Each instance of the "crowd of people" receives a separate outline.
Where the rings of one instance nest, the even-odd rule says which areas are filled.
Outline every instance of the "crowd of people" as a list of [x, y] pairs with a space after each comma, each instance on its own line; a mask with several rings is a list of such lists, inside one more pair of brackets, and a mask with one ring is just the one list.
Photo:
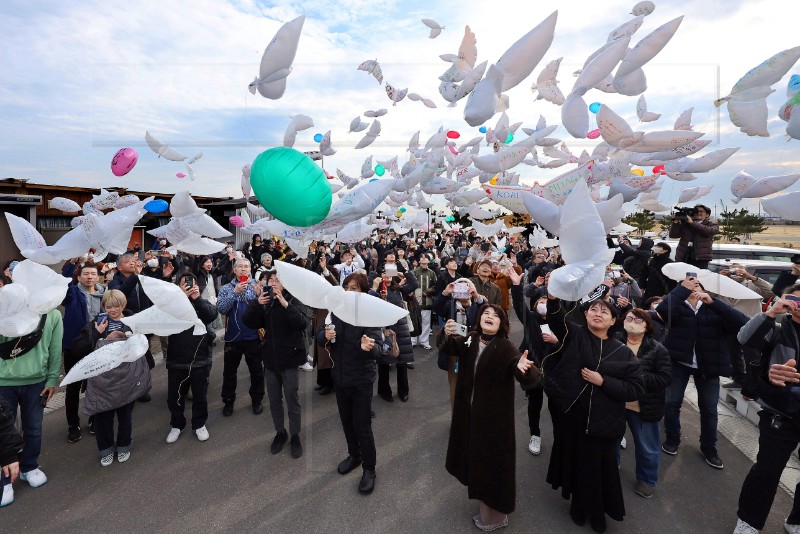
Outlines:
[[[535, 248], [522, 236], [490, 236], [449, 231], [400, 235], [389, 229], [359, 243], [312, 243], [303, 258], [281, 241], [256, 236], [238, 249], [231, 241], [222, 252], [209, 256], [172, 255], [163, 239], [144, 251], [138, 242], [127, 253], [95, 263], [92, 250], [64, 264], [61, 273], [72, 280], [61, 308], [44, 315], [35, 333], [14, 339], [0, 337], [0, 457], [4, 506], [14, 501], [12, 482], [18, 477], [37, 488], [48, 481], [39, 466], [44, 408], [55, 392], [58, 378], [99, 347], [126, 340], [132, 332], [122, 318], [154, 306], [140, 283], [143, 276], [177, 284], [207, 329], [199, 336], [193, 328], [161, 338], [148, 335], [151, 348], [142, 358], [65, 388], [66, 439], [73, 444], [83, 438], [80, 395], [88, 432], [95, 436], [102, 467], [131, 459], [135, 402], [150, 402], [150, 374], [158, 344], [167, 368], [169, 424], [165, 442], [176, 443], [187, 425], [186, 400], [191, 400], [191, 429], [199, 441], [209, 440], [208, 399], [213, 347], [222, 344], [222, 416], [233, 417], [242, 357], [251, 381], [248, 393], [253, 415], [263, 414], [266, 395], [275, 433], [270, 449], [276, 455], [288, 444], [293, 459], [303, 455], [299, 372], [315, 370], [318, 395], [335, 395], [348, 455], [336, 468], [341, 475], [363, 468], [357, 491], [367, 495], [375, 489], [378, 453], [373, 431], [372, 399], [406, 402], [413, 393], [414, 348], [433, 352], [448, 381], [452, 414], [446, 468], [481, 505], [473, 523], [484, 532], [504, 527], [516, 504], [515, 382], [524, 390], [527, 402], [528, 450], [534, 456], [551, 449], [546, 481], [570, 501], [570, 516], [574, 522], [604, 533], [607, 516], [621, 522], [626, 512], [618, 468], [627, 427], [633, 437], [636, 465], [635, 495], [654, 497], [661, 454], [677, 455], [681, 447], [680, 409], [690, 376], [697, 388], [701, 425], [699, 451], [712, 469], [725, 468], [717, 450], [717, 400], [721, 377], [732, 377], [730, 384], [763, 403], [759, 456], [743, 485], [735, 533], [757, 532], [766, 521], [783, 467], [800, 440], [797, 358], [800, 335], [800, 265], [783, 275], [773, 287], [734, 264], [721, 273], [767, 297], [779, 295], [769, 311], [761, 312], [761, 301], [732, 300], [704, 288], [693, 271], [677, 282], [664, 275], [661, 268], [672, 261], [670, 244], [642, 238], [635, 247], [625, 236], [607, 240], [616, 253], [602, 284], [579, 302], [564, 301], [548, 292], [550, 274], [564, 264], [557, 247]], [[291, 262], [348, 291], [366, 293], [409, 311], [408, 317], [381, 328], [355, 326], [326, 311], [307, 307], [283, 287], [275, 262]], [[675, 219], [669, 235], [679, 239], [675, 256], [699, 269], [707, 267], [716, 226], [703, 205]], [[553, 427], [553, 443], [543, 445], [540, 420], [545, 398]], [[518, 346], [509, 341], [511, 308], [523, 326], [523, 340]], [[788, 532], [800, 532], [798, 503], [785, 522]], [[0, 283], [14, 283], [12, 265]], [[20, 411], [20, 432], [13, 426]]]

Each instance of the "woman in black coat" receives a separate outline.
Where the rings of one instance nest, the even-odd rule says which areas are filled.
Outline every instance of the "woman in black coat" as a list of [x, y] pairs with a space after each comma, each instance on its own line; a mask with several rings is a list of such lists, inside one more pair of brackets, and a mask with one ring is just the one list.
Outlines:
[[602, 299], [591, 300], [581, 305], [587, 326], [581, 326], [569, 320], [563, 303], [551, 296], [548, 302], [549, 325], [558, 339], [563, 340], [560, 349], [547, 356], [543, 362], [545, 386], [554, 419], [554, 442], [546, 480], [554, 489], [561, 488], [563, 498], [571, 499], [570, 516], [581, 527], [588, 518], [595, 532], [604, 532], [606, 528], [605, 514], [621, 522], [625, 513], [615, 449], [625, 433], [625, 403], [637, 400], [645, 390], [642, 372], [631, 351], [610, 333], [617, 319], [617, 307]]
[[617, 333], [617, 338], [633, 352], [641, 367], [645, 390], [643, 395], [637, 401], [626, 403], [626, 418], [635, 443], [636, 473], [637, 482], [634, 491], [644, 498], [652, 497], [657, 480], [661, 450], [660, 427], [659, 423], [664, 416], [666, 387], [671, 383], [671, 362], [669, 353], [665, 347], [653, 339], [653, 326], [651, 317], [645, 310], [637, 308], [627, 312], [623, 321], [624, 331]]
[[[418, 288], [419, 284], [413, 272], [409, 271], [393, 276], [389, 276], [384, 269], [380, 277], [376, 277], [373, 283], [373, 295], [383, 299], [399, 307], [403, 307], [403, 303], [413, 296], [414, 291]], [[397, 390], [399, 399], [403, 402], [407, 402], [409, 393], [408, 374], [407, 364], [414, 362], [413, 348], [407, 318], [403, 317], [394, 325], [390, 327], [397, 335], [397, 342], [401, 353], [396, 360], [397, 382]], [[393, 402], [393, 394], [389, 379], [390, 367], [394, 361], [392, 357], [392, 363], [379, 360], [378, 371], [378, 395], [387, 402]]]
[[469, 498], [479, 500], [480, 513], [473, 518], [475, 525], [482, 530], [488, 531], [507, 525], [508, 515], [514, 510], [516, 493], [514, 401], [516, 380], [523, 383], [533, 383], [539, 378], [539, 371], [527, 357], [527, 351], [520, 357], [518, 350], [508, 339], [509, 325], [507, 313], [499, 306], [488, 304], [481, 307], [476, 330], [465, 337], [455, 336], [457, 323], [451, 319], [445, 324], [445, 332], [449, 336], [444, 347], [458, 358], [458, 377], [445, 468], [467, 488]]
[[[358, 488], [360, 493], [367, 494], [373, 491], [375, 482], [376, 450], [371, 424], [371, 405], [373, 394], [373, 385], [376, 375], [375, 361], [380, 354], [380, 343], [383, 339], [380, 329], [373, 327], [359, 327], [347, 324], [332, 313], [329, 323], [319, 330], [316, 335], [316, 343], [328, 351], [333, 362], [332, 374], [339, 413], [348, 448], [348, 457], [338, 465], [338, 472], [343, 475], [347, 474], [363, 463], [363, 474]], [[343, 284], [345, 291], [368, 293], [370, 285], [365, 274], [357, 272], [346, 277]]]
[[641, 302], [647, 302], [647, 300], [655, 296], [667, 295], [676, 285], [676, 282], [672, 280], [662, 273], [662, 269], [665, 265], [672, 262], [670, 255], [671, 247], [666, 243], [660, 242], [653, 247], [653, 255], [648, 262], [647, 266], [644, 268], [638, 278], [639, 286], [643, 293]]

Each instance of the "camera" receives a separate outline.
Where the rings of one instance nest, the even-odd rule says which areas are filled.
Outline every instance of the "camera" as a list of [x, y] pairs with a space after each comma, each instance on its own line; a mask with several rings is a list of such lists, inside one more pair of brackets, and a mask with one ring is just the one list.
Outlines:
[[678, 219], [685, 220], [686, 217], [692, 217], [697, 214], [697, 209], [693, 207], [675, 207], [673, 217]]

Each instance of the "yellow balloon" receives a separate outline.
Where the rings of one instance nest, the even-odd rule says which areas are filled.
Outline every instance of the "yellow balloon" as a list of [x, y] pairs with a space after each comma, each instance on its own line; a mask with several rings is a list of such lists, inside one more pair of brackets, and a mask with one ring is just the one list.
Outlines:
[[644, 171], [641, 169], [632, 169], [630, 172], [635, 175], [639, 176], [643, 176], [644, 175]]

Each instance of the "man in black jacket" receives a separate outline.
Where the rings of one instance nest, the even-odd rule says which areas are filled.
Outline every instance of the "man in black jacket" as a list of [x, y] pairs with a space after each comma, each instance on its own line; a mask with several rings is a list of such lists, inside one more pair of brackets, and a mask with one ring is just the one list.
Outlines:
[[[742, 345], [755, 349], [760, 357], [753, 362], [750, 376], [754, 378], [752, 387], [764, 409], [759, 414], [759, 446], [757, 459], [743, 483], [738, 504], [736, 532], [756, 532], [763, 528], [773, 502], [781, 475], [791, 455], [800, 442], [800, 400], [797, 395], [800, 377], [796, 368], [799, 348], [798, 333], [800, 329], [800, 284], [789, 287], [767, 312], [756, 315], [739, 331], [738, 340]], [[794, 533], [800, 531], [800, 492], [795, 492], [793, 509], [786, 520], [785, 532]]]
[[310, 321], [303, 304], [286, 292], [278, 278], [277, 271], [267, 271], [266, 286], [263, 281], [257, 286], [258, 299], [249, 302], [243, 317], [244, 324], [251, 328], [265, 330], [264, 339], [260, 349], [265, 369], [266, 387], [270, 405], [270, 410], [276, 434], [271, 446], [272, 455], [280, 452], [289, 438], [284, 423], [283, 399], [285, 399], [288, 411], [291, 455], [295, 458], [300, 458], [303, 453], [299, 435], [301, 428], [301, 411], [299, 399], [299, 366], [305, 364], [307, 351], [305, 333]]
[[[194, 327], [170, 336], [166, 356], [166, 366], [168, 374], [168, 392], [167, 403], [171, 414], [170, 425], [171, 429], [166, 439], [166, 443], [174, 443], [187, 424], [184, 413], [186, 397], [190, 386], [193, 397], [191, 426], [199, 441], [205, 441], [210, 437], [205, 425], [208, 417], [207, 400], [208, 378], [208, 368], [211, 364], [213, 337], [208, 331], [201, 335], [194, 335]], [[200, 289], [195, 278], [190, 272], [179, 277], [178, 284], [188, 298], [195, 310], [199, 319], [208, 326], [217, 316], [216, 308], [200, 296]]]
[[745, 315], [705, 292], [696, 278], [687, 277], [655, 309], [671, 330], [665, 341], [672, 360], [672, 380], [668, 391], [665, 418], [665, 430], [666, 438], [661, 450], [670, 455], [676, 455], [680, 444], [680, 411], [689, 377], [693, 377], [697, 392], [701, 418], [700, 449], [708, 464], [718, 470], [724, 467], [716, 451], [719, 389], [719, 377], [731, 375], [730, 358], [725, 340], [726, 333], [738, 331], [748, 320]]
[[0, 395], [0, 470], [0, 486], [2, 486], [2, 498], [0, 502], [0, 507], [13, 503], [14, 495], [12, 484], [19, 475], [20, 469], [18, 454], [22, 451], [24, 443], [22, 435], [14, 428], [15, 418], [11, 409]]

